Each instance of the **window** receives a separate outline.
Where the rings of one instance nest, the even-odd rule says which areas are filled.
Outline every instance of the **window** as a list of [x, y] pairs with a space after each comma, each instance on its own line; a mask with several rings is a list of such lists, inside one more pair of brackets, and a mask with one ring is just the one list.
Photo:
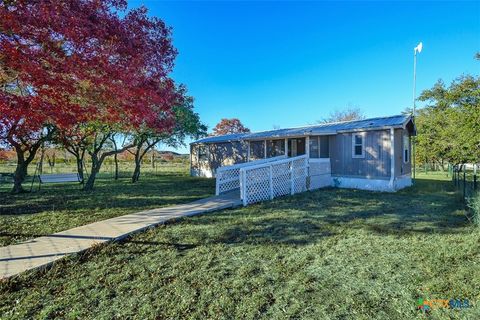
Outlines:
[[319, 142], [318, 137], [310, 137], [309, 145], [310, 151], [309, 149], [310, 154], [310, 158], [319, 158]]
[[200, 145], [198, 148], [198, 161], [207, 161], [208, 159], [208, 150], [207, 146], [203, 145]]
[[329, 137], [327, 136], [321, 136], [319, 137], [320, 145], [320, 158], [329, 158]]
[[404, 163], [408, 163], [409, 161], [409, 149], [410, 151], [409, 145], [410, 143], [408, 134], [404, 134], [403, 137], [403, 159]]
[[329, 158], [329, 137], [327, 136], [312, 136], [311, 135], [309, 144], [310, 152], [310, 158]]
[[362, 134], [353, 134], [352, 137], [352, 157], [355, 158], [364, 158], [365, 156], [364, 139], [364, 135]]

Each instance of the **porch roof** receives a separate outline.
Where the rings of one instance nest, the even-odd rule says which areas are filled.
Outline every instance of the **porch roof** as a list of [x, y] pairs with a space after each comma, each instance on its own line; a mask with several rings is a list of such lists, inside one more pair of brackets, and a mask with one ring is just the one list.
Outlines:
[[374, 130], [390, 128], [404, 128], [413, 118], [409, 115], [395, 115], [395, 116], [372, 118], [368, 119], [340, 122], [336, 122], [305, 126], [301, 127], [280, 129], [266, 131], [247, 133], [233, 134], [218, 136], [214, 136], [208, 137], [192, 142], [192, 144], [201, 143], [216, 143], [247, 140], [270, 139], [314, 135], [333, 135], [341, 132], [345, 132], [369, 130]]

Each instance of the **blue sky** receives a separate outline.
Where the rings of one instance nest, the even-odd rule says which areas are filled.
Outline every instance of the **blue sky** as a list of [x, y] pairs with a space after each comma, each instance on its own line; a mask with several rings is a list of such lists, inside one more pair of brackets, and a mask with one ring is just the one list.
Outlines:
[[[161, 17], [173, 30], [174, 45], [179, 51], [173, 76], [176, 81], [187, 85], [190, 94], [195, 97], [196, 110], [211, 130], [221, 118], [237, 117], [253, 131], [268, 130], [276, 126], [285, 127], [311, 124], [329, 115], [333, 111], [357, 106], [369, 117], [397, 114], [412, 104], [413, 48], [422, 40], [425, 48], [418, 57], [417, 74], [417, 92], [430, 87], [440, 78], [448, 83], [463, 73], [480, 74], [480, 62], [473, 60], [474, 53], [480, 50], [480, 2], [249, 2], [193, 2], [129, 1], [131, 7], [145, 5], [153, 16]], [[187, 152], [185, 147], [180, 152]]]

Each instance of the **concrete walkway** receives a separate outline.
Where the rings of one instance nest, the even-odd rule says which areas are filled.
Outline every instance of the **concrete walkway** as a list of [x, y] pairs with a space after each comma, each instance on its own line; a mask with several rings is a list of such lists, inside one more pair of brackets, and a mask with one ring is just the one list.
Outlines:
[[81, 252], [95, 245], [124, 238], [132, 234], [163, 223], [169, 220], [234, 207], [242, 205], [238, 192], [223, 195], [207, 198], [186, 204], [150, 210], [140, 212], [117, 217], [74, 228], [47, 236], [43, 236], [23, 243], [4, 247], [0, 247], [0, 279], [11, 277], [27, 270], [44, 267], [69, 254]]

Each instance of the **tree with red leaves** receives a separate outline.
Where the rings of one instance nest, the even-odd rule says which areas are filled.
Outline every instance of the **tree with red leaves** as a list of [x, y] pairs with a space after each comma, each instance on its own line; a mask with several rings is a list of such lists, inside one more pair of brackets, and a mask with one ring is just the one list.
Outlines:
[[41, 145], [55, 134], [67, 138], [73, 129], [89, 127], [94, 129], [94, 133], [101, 136], [88, 152], [92, 159], [92, 172], [84, 189], [92, 189], [96, 174], [108, 153], [99, 155], [112, 130], [123, 131], [144, 126], [163, 132], [169, 132], [174, 126], [171, 114], [175, 86], [167, 75], [171, 71], [176, 52], [171, 43], [170, 30], [161, 20], [148, 17], [144, 8], [129, 11], [121, 17], [117, 13], [126, 9], [126, 2], [122, 0], [89, 0], [35, 1], [20, 0], [0, 2], [0, 143], [6, 143], [13, 147], [17, 154], [17, 166], [14, 176], [14, 186], [12, 192], [23, 192], [22, 184], [27, 174], [27, 169]]
[[212, 135], [216, 136], [228, 134], [243, 133], [249, 133], [250, 129], [246, 128], [241, 122], [239, 119], [235, 118], [229, 119], [224, 118], [214, 127]]

